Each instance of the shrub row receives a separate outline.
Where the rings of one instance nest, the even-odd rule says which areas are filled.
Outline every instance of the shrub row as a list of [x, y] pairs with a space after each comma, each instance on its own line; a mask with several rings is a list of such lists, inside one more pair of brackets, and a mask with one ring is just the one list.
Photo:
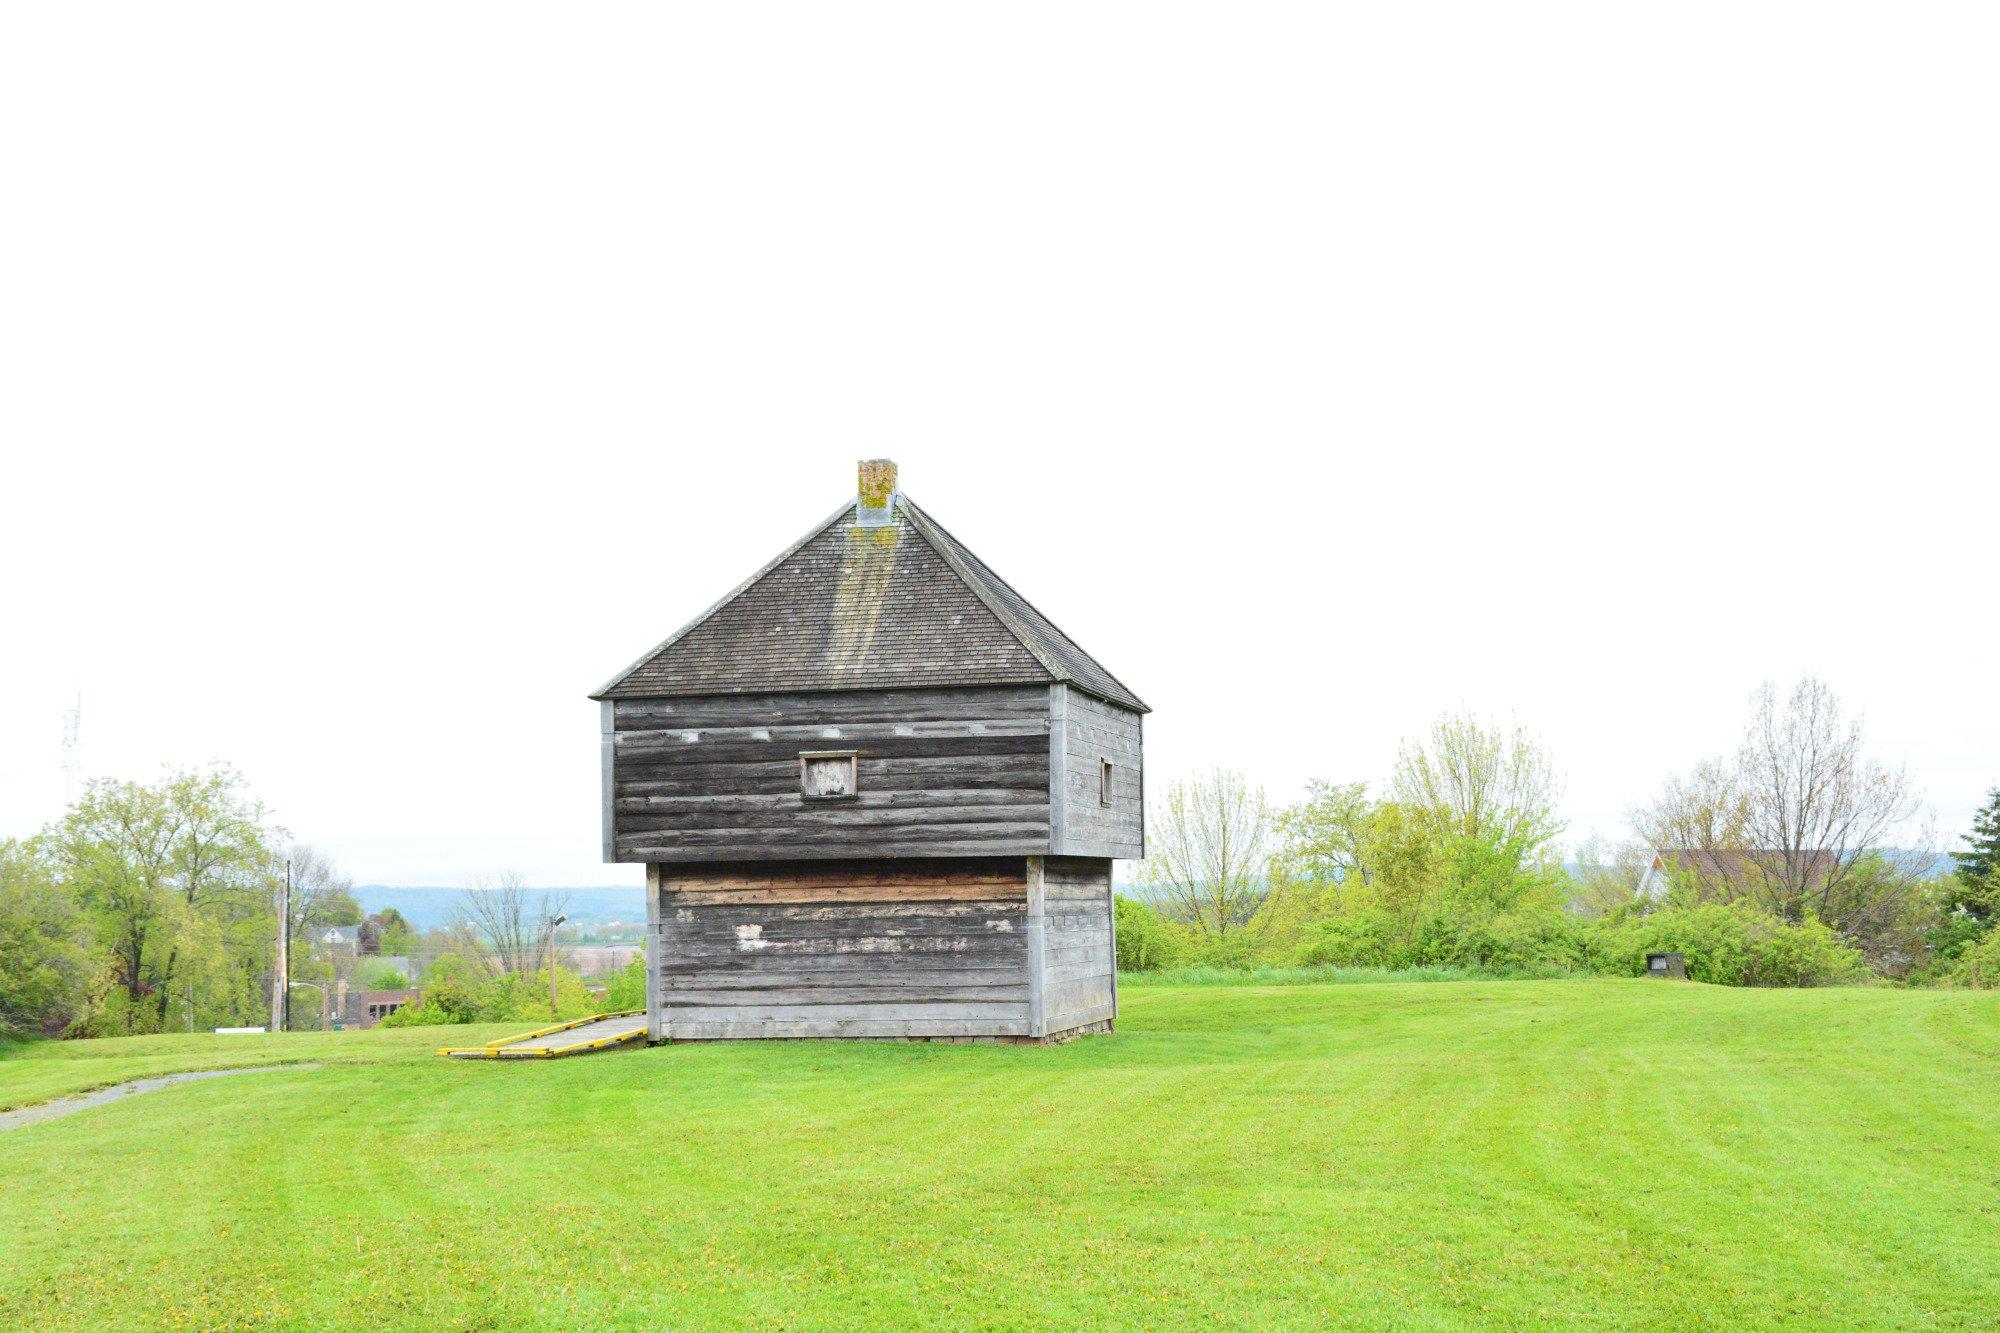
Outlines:
[[[1119, 968], [1134, 971], [1195, 967], [1293, 966], [1306, 968], [1463, 969], [1493, 976], [1642, 975], [1650, 951], [1684, 953], [1691, 978], [1715, 984], [1746, 986], [1814, 986], [1860, 982], [1868, 976], [1863, 956], [1821, 923], [1790, 924], [1743, 904], [1710, 904], [1625, 918], [1584, 919], [1559, 910], [1528, 909], [1511, 913], [1440, 911], [1409, 918], [1374, 909], [1335, 916], [1308, 927], [1302, 943], [1275, 946], [1246, 931], [1220, 941], [1201, 941], [1145, 904], [1122, 899], [1117, 904]], [[2000, 972], [2000, 952], [1990, 964]]]

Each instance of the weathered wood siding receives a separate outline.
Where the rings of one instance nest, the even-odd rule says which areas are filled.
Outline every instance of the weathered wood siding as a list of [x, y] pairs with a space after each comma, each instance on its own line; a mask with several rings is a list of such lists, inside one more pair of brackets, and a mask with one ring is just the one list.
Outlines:
[[1042, 862], [1042, 1035], [1050, 1035], [1115, 1017], [1115, 957], [1113, 944], [1111, 862], [1104, 859], [1049, 857]]
[[1027, 876], [1025, 858], [955, 858], [777, 864], [754, 862], [697, 867], [656, 865], [649, 868], [652, 1038], [890, 1037], [1035, 1036], [1029, 973]]
[[[611, 859], [629, 862], [687, 862], [931, 856], [1030, 855], [1049, 850], [1051, 781], [1048, 686], [981, 687], [614, 700], [611, 707], [608, 820]], [[801, 795], [801, 752], [856, 750], [858, 792], [852, 800], [813, 801]]]
[[[1136, 859], [1143, 856], [1143, 771], [1141, 714], [1101, 700], [1065, 685], [1051, 686], [1053, 799], [1056, 803], [1052, 852], [1072, 856]], [[1112, 765], [1112, 804], [1102, 804], [1100, 788], [1101, 764], [1108, 759]]]

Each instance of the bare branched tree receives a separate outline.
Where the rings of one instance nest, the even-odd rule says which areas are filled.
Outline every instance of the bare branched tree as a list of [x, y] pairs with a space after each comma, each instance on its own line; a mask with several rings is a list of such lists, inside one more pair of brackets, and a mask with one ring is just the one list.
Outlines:
[[1744, 851], [1749, 845], [1747, 804], [1736, 767], [1723, 760], [1705, 760], [1687, 776], [1671, 775], [1656, 800], [1630, 811], [1630, 820], [1636, 833], [1649, 847], [1699, 850], [1710, 853]]
[[1169, 785], [1148, 834], [1148, 856], [1141, 874], [1162, 907], [1201, 934], [1222, 937], [1249, 921], [1262, 892], [1272, 818], [1262, 787], [1250, 787], [1240, 773], [1218, 770]]
[[1752, 697], [1752, 717], [1735, 756], [1707, 761], [1686, 778], [1670, 778], [1659, 797], [1631, 813], [1634, 830], [1650, 847], [1679, 854], [1670, 868], [1703, 899], [1747, 900], [1792, 922], [1814, 917], [1868, 946], [1903, 913], [1926, 857], [1900, 862], [1882, 856], [1898, 839], [1921, 849], [1932, 841], [1929, 832], [1917, 827], [1923, 801], [1905, 771], [1867, 758], [1861, 720], [1847, 718], [1838, 697], [1820, 680], [1805, 677], [1785, 697], [1768, 681]]
[[1850, 933], [1861, 933], [1895, 915], [1910, 887], [1909, 879], [1890, 892], [1870, 894], [1871, 902], [1855, 902], [1849, 890], [1864, 857], [1887, 846], [1917, 818], [1923, 803], [1904, 769], [1891, 769], [1864, 756], [1862, 721], [1845, 717], [1840, 701], [1823, 682], [1806, 676], [1781, 704], [1775, 685], [1768, 682], [1755, 694], [1752, 720], [1736, 761], [1748, 836], [1771, 909], [1795, 922], [1809, 913]]
[[352, 880], [341, 871], [328, 854], [308, 844], [294, 843], [282, 850], [278, 857], [280, 863], [288, 859], [291, 865], [290, 928], [292, 937], [302, 939], [309, 926], [326, 922], [336, 906], [344, 906], [352, 897]]
[[553, 939], [547, 924], [564, 913], [568, 897], [547, 892], [536, 893], [528, 888], [524, 877], [512, 871], [475, 879], [468, 884], [449, 929], [455, 947], [473, 961], [506, 976], [536, 973], [548, 966]]

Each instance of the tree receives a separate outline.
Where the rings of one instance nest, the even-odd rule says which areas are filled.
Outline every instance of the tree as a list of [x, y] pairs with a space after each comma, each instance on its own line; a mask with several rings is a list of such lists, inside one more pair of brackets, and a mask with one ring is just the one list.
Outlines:
[[186, 1004], [191, 1026], [198, 1006], [231, 1020], [261, 1011], [275, 925], [272, 867], [265, 811], [232, 769], [171, 771], [158, 785], [97, 780], [42, 839], [64, 886], [83, 911], [95, 939], [110, 955], [92, 1004], [112, 1002], [126, 1031], [159, 1030], [167, 1026], [169, 1006]]
[[1417, 825], [1454, 890], [1502, 911], [1521, 905], [1527, 896], [1551, 889], [1553, 870], [1541, 865], [1564, 826], [1555, 809], [1562, 785], [1547, 751], [1520, 725], [1507, 731], [1463, 713], [1440, 716], [1424, 741], [1406, 741], [1399, 754], [1391, 789], [1393, 800]]
[[1446, 834], [1484, 840], [1521, 850], [1524, 857], [1541, 851], [1563, 830], [1554, 808], [1562, 787], [1547, 751], [1517, 724], [1510, 732], [1482, 723], [1468, 713], [1442, 715], [1432, 726], [1427, 742], [1405, 741], [1399, 754], [1392, 785], [1392, 797]]
[[[1278, 846], [1271, 859], [1268, 892], [1253, 918], [1254, 931], [1268, 944], [1294, 944], [1320, 921], [1344, 910], [1366, 891], [1374, 875], [1376, 807], [1362, 782], [1344, 784], [1315, 780], [1309, 782], [1305, 799], [1277, 814], [1274, 828]], [[1120, 953], [1126, 953], [1123, 934], [1119, 938]]]
[[1971, 832], [1961, 837], [1968, 850], [1953, 852], [1959, 879], [1968, 886], [1980, 887], [1989, 883], [2000, 869], [2000, 786], [1990, 791], [1987, 803], [1975, 815]]
[[[186, 923], [194, 928], [187, 942], [205, 953], [182, 967], [179, 939], [171, 945], [156, 999], [159, 1024], [165, 1026], [174, 978], [201, 970], [212, 1003], [220, 997], [227, 1012], [240, 1013], [244, 1000], [258, 1000], [276, 919], [270, 910], [274, 895], [272, 839], [283, 831], [267, 828], [268, 812], [233, 768], [223, 764], [207, 770], [185, 770], [170, 774], [162, 789], [177, 830], [170, 846], [171, 876], [186, 908]], [[190, 1010], [195, 976], [185, 977]], [[216, 996], [217, 987], [227, 987], [227, 997]]]
[[1935, 955], [1946, 960], [1958, 957], [1981, 942], [2000, 922], [2000, 789], [1995, 789], [1974, 818], [1972, 832], [1961, 837], [1968, 850], [1952, 853], [1957, 863], [1955, 874], [1931, 886], [1935, 900], [1928, 942]]
[[1635, 832], [1652, 849], [1694, 850], [1712, 854], [1740, 852], [1748, 848], [1748, 806], [1735, 764], [1712, 758], [1699, 763], [1687, 778], [1670, 774], [1659, 796], [1647, 805], [1634, 808], [1629, 817]]
[[406, 988], [409, 984], [408, 976], [395, 966], [376, 959], [362, 960], [357, 969], [357, 983], [363, 988], [373, 990]]
[[1839, 700], [1823, 682], [1805, 676], [1782, 703], [1775, 685], [1767, 681], [1753, 697], [1753, 717], [1736, 761], [1745, 809], [1745, 829], [1769, 909], [1794, 924], [1812, 915], [1850, 936], [1861, 937], [1896, 914], [1915, 877], [1876, 874], [1875, 892], [1858, 893], [1864, 859], [1886, 847], [1917, 816], [1922, 803], [1906, 773], [1866, 758], [1861, 720], [1846, 718]]
[[1289, 881], [1340, 885], [1351, 881], [1365, 886], [1372, 874], [1371, 824], [1375, 808], [1364, 782], [1341, 784], [1320, 780], [1308, 781], [1306, 798], [1278, 815], [1275, 828], [1282, 845], [1274, 857], [1274, 873]]
[[1271, 817], [1263, 788], [1249, 786], [1240, 773], [1219, 770], [1170, 784], [1148, 833], [1149, 854], [1141, 874], [1166, 910], [1202, 937], [1225, 938], [1248, 921], [1261, 895], [1267, 867], [1266, 847], [1271, 831]]
[[647, 960], [643, 949], [626, 967], [606, 978], [605, 1008], [609, 1012], [628, 1012], [645, 1009], [647, 1004], [646, 987]]
[[1907, 934], [1906, 908], [1919, 877], [1913, 860], [1883, 854], [1920, 814], [1921, 800], [1905, 772], [1867, 758], [1861, 721], [1847, 718], [1838, 697], [1822, 682], [1806, 676], [1783, 698], [1770, 681], [1753, 693], [1751, 717], [1735, 755], [1704, 762], [1689, 779], [1670, 778], [1657, 800], [1632, 812], [1637, 834], [1655, 849], [1702, 853], [1682, 860], [1677, 872], [1699, 901], [1746, 901], [1792, 923], [1820, 919], [1856, 943], [1885, 945]]
[[415, 956], [423, 947], [421, 937], [412, 924], [395, 907], [386, 907], [380, 912], [371, 914], [368, 919], [377, 929], [380, 954], [387, 956]]
[[1150, 971], [1175, 965], [1185, 959], [1186, 947], [1184, 929], [1147, 904], [1120, 894], [1114, 900], [1116, 951], [1116, 969], [1121, 972]]
[[123, 996], [122, 1019], [127, 1032], [137, 1030], [142, 1005], [165, 980], [159, 957], [166, 951], [163, 943], [182, 923], [169, 883], [173, 842], [179, 826], [161, 788], [95, 779], [45, 839], [68, 889], [91, 919], [95, 938], [109, 951], [106, 982]]
[[0, 1035], [38, 1031], [52, 1035], [64, 1029], [83, 1009], [89, 965], [76, 906], [63, 891], [34, 845], [0, 838]]
[[553, 947], [553, 936], [547, 924], [563, 913], [567, 898], [546, 892], [533, 896], [521, 875], [506, 871], [489, 879], [475, 879], [465, 890], [450, 930], [458, 952], [472, 958], [486, 960], [491, 970], [508, 977], [542, 971], [547, 965], [546, 953]]
[[1648, 851], [1627, 843], [1608, 850], [1602, 838], [1593, 836], [1578, 846], [1574, 855], [1575, 868], [1571, 878], [1568, 907], [1580, 917], [1600, 917], [1639, 905], [1638, 890], [1650, 859]]
[[292, 841], [278, 857], [289, 864], [291, 879], [288, 927], [292, 940], [303, 940], [312, 926], [353, 925], [360, 920], [358, 905], [353, 896], [351, 879], [340, 870], [328, 854], [308, 844]]

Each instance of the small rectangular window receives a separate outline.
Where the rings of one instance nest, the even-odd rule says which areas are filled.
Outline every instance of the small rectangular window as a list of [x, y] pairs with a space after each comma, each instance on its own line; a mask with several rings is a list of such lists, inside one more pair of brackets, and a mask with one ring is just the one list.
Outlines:
[[857, 790], [857, 757], [854, 751], [836, 752], [801, 752], [801, 793], [806, 799], [831, 800], [854, 798]]
[[1109, 759], [1101, 760], [1100, 771], [1100, 805], [1108, 807], [1112, 805], [1113, 779], [1113, 765]]

